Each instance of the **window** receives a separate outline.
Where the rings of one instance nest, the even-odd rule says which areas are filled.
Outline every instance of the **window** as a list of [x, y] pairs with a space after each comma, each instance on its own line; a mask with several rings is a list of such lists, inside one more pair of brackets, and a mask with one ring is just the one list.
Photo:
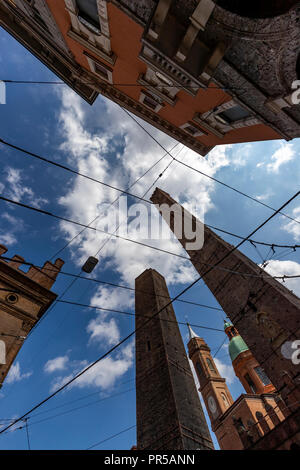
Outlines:
[[167, 103], [174, 107], [177, 100], [176, 96], [178, 92], [178, 88], [174, 85], [172, 81], [170, 80], [163, 74], [154, 70], [149, 66], [145, 74], [140, 74], [138, 79], [138, 83], [144, 87], [146, 87], [148, 93], [153, 93], [157, 97], [161, 99], [163, 103]]
[[245, 374], [244, 378], [247, 382], [253, 394], [255, 394], [257, 391], [256, 387], [249, 374], [247, 374], [249, 373]]
[[211, 360], [208, 358], [206, 360], [209, 368], [212, 372], [216, 372]]
[[203, 380], [204, 375], [202, 367], [200, 363], [198, 362], [196, 362], [196, 368], [198, 373], [199, 381], [201, 381], [201, 377]]
[[254, 369], [256, 373], [262, 382], [264, 386], [272, 384], [271, 383], [270, 379], [268, 377], [265, 372], [263, 368], [258, 366], [259, 367], [255, 367]]
[[155, 112], [157, 112], [162, 108], [163, 104], [163, 103], [162, 99], [155, 95], [149, 92], [143, 91], [142, 91], [140, 96], [139, 101], [149, 108]]
[[227, 398], [225, 394], [225, 392], [224, 394], [222, 391], [221, 396], [226, 407], [229, 407], [229, 403]]
[[215, 118], [221, 122], [223, 124], [229, 124], [229, 125], [237, 121], [248, 118], [250, 114], [247, 110], [237, 105], [216, 115]]
[[251, 112], [239, 105], [233, 100], [233, 99], [201, 114], [197, 112], [193, 119], [194, 121], [200, 124], [200, 126], [219, 137], [222, 138], [226, 133], [235, 129], [252, 126], [259, 124], [260, 122]]
[[78, 18], [86, 27], [90, 29], [97, 34], [100, 34], [101, 32], [99, 16], [97, 2], [97, 0], [75, 0], [78, 8]]
[[111, 69], [103, 63], [99, 61], [90, 55], [88, 52], [84, 51], [84, 55], [86, 56], [91, 70], [96, 74], [102, 79], [110, 83], [113, 83], [113, 73], [112, 69]]
[[205, 134], [204, 131], [203, 131], [191, 123], [189, 122], [186, 123], [180, 126], [181, 130], [182, 129], [189, 134], [194, 137], [197, 137]]

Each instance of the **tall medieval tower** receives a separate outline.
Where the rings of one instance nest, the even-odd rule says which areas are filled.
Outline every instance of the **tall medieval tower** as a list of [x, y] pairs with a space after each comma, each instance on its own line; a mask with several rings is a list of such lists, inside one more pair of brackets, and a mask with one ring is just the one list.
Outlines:
[[[231, 253], [233, 246], [223, 240], [210, 229], [204, 225], [204, 242], [202, 249], [188, 249], [191, 242], [185, 235], [187, 224], [191, 234], [190, 226], [203, 226], [203, 224], [181, 206], [168, 194], [157, 187], [150, 200], [155, 204], [172, 231], [181, 218], [182, 227], [182, 235], [178, 239], [189, 255], [192, 263], [233, 324], [239, 331], [253, 355], [288, 405], [298, 401], [300, 384], [300, 364], [296, 364], [282, 354], [282, 347], [300, 338], [300, 299], [242, 253], [238, 249]], [[217, 269], [209, 269], [218, 263]]]
[[[14, 255], [10, 261], [5, 261], [4, 257], [0, 258], [0, 388], [10, 368], [24, 341], [31, 330], [36, 324], [56, 298], [56, 294], [50, 291], [61, 268], [64, 263], [61, 259], [57, 259], [54, 264], [47, 261], [42, 268], [31, 266], [27, 273], [20, 269], [24, 261], [22, 257], [18, 255]], [[6, 246], [0, 245], [0, 256], [6, 253]]]
[[137, 450], [147, 449], [152, 450], [212, 450], [213, 446], [211, 438], [196, 388], [172, 305], [170, 304], [150, 321], [147, 320], [171, 301], [165, 280], [158, 272], [152, 269], [147, 269], [136, 280], [136, 394], [137, 416]]

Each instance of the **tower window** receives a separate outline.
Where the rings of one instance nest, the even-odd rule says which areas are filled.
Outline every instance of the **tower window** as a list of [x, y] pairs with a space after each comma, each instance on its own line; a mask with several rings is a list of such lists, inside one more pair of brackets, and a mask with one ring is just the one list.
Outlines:
[[245, 374], [244, 378], [247, 382], [253, 394], [255, 394], [257, 391], [256, 387], [253, 381], [248, 373], [246, 374]]
[[212, 372], [216, 372], [212, 362], [208, 357], [206, 360], [209, 368]]
[[226, 407], [229, 407], [229, 403], [227, 398], [225, 394], [225, 393], [222, 392], [221, 395], [222, 398]]
[[151, 346], [150, 341], [147, 341], [147, 348], [149, 352], [151, 350]]
[[204, 375], [203, 370], [201, 364], [198, 362], [196, 362], [196, 367], [198, 374], [199, 380], [202, 380], [200, 379], [204, 377]]
[[262, 367], [258, 366], [259, 367], [255, 367], [254, 369], [256, 373], [262, 382], [264, 386], [272, 384], [271, 383], [270, 379], [269, 379], [264, 370]]

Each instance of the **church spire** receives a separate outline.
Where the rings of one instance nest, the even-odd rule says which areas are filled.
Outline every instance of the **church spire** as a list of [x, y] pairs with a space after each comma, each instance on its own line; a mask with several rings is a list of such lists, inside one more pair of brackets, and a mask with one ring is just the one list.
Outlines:
[[189, 323], [187, 323], [187, 325], [189, 333], [189, 340], [191, 340], [193, 338], [197, 338], [199, 337], [192, 329]]

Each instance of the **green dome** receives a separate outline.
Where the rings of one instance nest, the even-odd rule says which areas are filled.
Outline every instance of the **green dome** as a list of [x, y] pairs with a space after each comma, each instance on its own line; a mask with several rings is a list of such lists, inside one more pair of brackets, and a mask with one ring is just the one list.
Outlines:
[[224, 330], [226, 330], [226, 328], [231, 327], [234, 325], [230, 322], [226, 322], [224, 319]]
[[248, 347], [246, 344], [242, 338], [242, 337], [238, 335], [239, 336], [235, 336], [230, 340], [229, 345], [229, 353], [232, 361], [241, 353], [250, 349]]

